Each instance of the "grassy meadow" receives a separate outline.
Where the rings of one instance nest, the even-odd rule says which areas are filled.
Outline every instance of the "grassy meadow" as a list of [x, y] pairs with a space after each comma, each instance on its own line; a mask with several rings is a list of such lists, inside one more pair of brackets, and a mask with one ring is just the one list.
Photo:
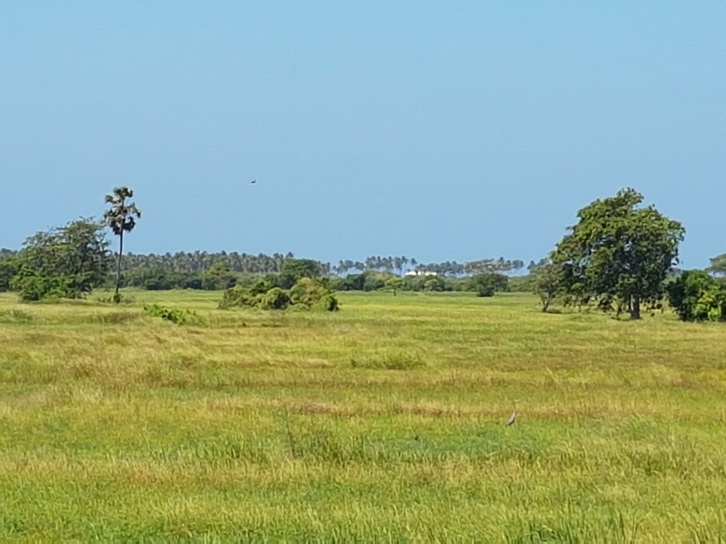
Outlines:
[[[223, 311], [216, 308], [221, 292], [130, 292], [135, 302], [117, 307], [99, 302], [96, 295], [83, 302], [20, 305], [14, 295], [0, 295], [0, 541], [261, 542], [726, 542], [726, 325], [680, 323], [666, 312], [633, 323], [589, 313], [541, 314], [535, 297], [508, 293], [484, 300], [469, 294], [339, 294], [342, 311], [334, 313]], [[179, 326], [144, 313], [143, 302], [193, 310], [206, 320], [199, 326]], [[504, 425], [516, 400], [519, 421], [510, 428]]]

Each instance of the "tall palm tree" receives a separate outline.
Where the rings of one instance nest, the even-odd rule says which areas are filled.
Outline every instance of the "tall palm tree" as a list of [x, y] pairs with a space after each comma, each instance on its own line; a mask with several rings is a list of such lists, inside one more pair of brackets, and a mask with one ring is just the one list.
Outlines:
[[133, 197], [133, 191], [127, 187], [123, 186], [114, 188], [111, 194], [106, 195], [105, 202], [112, 205], [104, 214], [104, 220], [106, 225], [111, 228], [115, 235], [119, 236], [119, 248], [117, 257], [116, 272], [116, 280], [115, 293], [113, 298], [116, 303], [120, 302], [119, 290], [121, 281], [121, 266], [123, 251], [123, 246], [124, 232], [128, 232], [132, 231], [136, 223], [136, 218], [141, 218], [141, 212], [133, 202], [127, 200]]

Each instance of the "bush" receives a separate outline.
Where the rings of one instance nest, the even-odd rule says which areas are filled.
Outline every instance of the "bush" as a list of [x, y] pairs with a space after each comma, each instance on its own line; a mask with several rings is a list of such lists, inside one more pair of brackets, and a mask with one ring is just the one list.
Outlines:
[[326, 279], [300, 278], [289, 291], [276, 287], [272, 287], [263, 292], [263, 288], [269, 286], [269, 282], [259, 282], [251, 288], [245, 288], [237, 286], [226, 290], [218, 307], [225, 309], [236, 307], [258, 308], [265, 310], [284, 310], [290, 307], [297, 309], [311, 310], [334, 311], [338, 310], [338, 301], [329, 288]]
[[270, 280], [266, 279], [257, 280], [257, 281], [249, 287], [250, 292], [255, 295], [260, 295], [266, 293], [275, 287], [275, 286]]
[[364, 272], [364, 278], [363, 291], [372, 291], [384, 289], [386, 285], [386, 280], [389, 276], [384, 274], [368, 271], [370, 272]]
[[235, 286], [224, 291], [223, 297], [219, 305], [219, 309], [227, 309], [233, 307], [248, 307], [252, 308], [257, 307], [260, 295], [253, 294], [250, 289], [239, 286]]
[[156, 304], [148, 305], [144, 304], [144, 309], [147, 314], [169, 321], [178, 325], [194, 325], [201, 326], [206, 325], [206, 320], [194, 311], [186, 309], [170, 309]]
[[22, 274], [15, 276], [11, 282], [11, 287], [20, 292], [20, 297], [23, 302], [33, 302], [38, 301], [44, 298], [62, 298], [66, 296], [67, 292], [63, 285], [63, 278], [43, 275], [29, 270], [24, 270]]
[[337, 287], [338, 290], [345, 291], [360, 291], [364, 290], [364, 287], [366, 278], [365, 274], [350, 274], [344, 279], [339, 280]]
[[446, 286], [445, 282], [442, 277], [436, 276], [430, 276], [425, 279], [423, 286], [423, 290], [429, 292], [435, 291], [439, 292], [444, 291]]
[[506, 291], [508, 288], [508, 277], [502, 274], [494, 273], [484, 273], [473, 277], [471, 280], [473, 288], [479, 297], [490, 297], [499, 291]]
[[274, 287], [261, 296], [259, 300], [259, 308], [265, 310], [284, 310], [291, 304], [291, 298], [287, 291], [277, 287]]
[[705, 272], [700, 270], [685, 271], [666, 287], [670, 304], [681, 320], [686, 321], [722, 321], [726, 319], [726, 287]]

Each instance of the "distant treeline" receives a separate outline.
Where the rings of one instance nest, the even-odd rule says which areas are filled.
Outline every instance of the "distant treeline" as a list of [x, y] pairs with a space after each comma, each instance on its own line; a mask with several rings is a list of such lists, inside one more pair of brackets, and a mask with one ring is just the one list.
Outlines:
[[209, 253], [200, 252], [157, 255], [140, 255], [130, 254], [125, 257], [122, 281], [122, 286], [154, 290], [163, 290], [176, 288], [213, 290], [224, 289], [237, 285], [248, 287], [263, 278], [271, 284], [284, 287], [284, 275], [287, 265], [295, 265], [301, 262], [306, 263], [308, 277], [328, 277], [331, 288], [338, 290], [355, 290], [368, 291], [384, 289], [420, 291], [431, 291], [478, 290], [473, 278], [483, 275], [496, 279], [483, 292], [499, 291], [508, 289], [508, 278], [505, 273], [522, 267], [522, 262], [502, 259], [490, 259], [464, 264], [449, 261], [442, 263], [419, 263], [415, 258], [371, 256], [362, 261], [343, 260], [336, 265], [309, 259], [296, 259], [293, 254], [254, 255], [232, 252]]
[[[294, 253], [268, 255], [264, 254], [255, 255], [235, 252], [227, 252], [209, 253], [205, 251], [166, 253], [162, 255], [150, 254], [145, 255], [129, 253], [124, 256], [123, 271], [128, 272], [140, 268], [160, 268], [167, 272], [181, 272], [193, 274], [199, 274], [216, 264], [222, 264], [235, 272], [246, 274], [257, 274], [280, 273], [285, 260], [295, 258]], [[317, 261], [322, 276], [344, 276], [348, 274], [372, 271], [402, 275], [408, 271], [433, 272], [438, 275], [451, 276], [470, 275], [484, 271], [506, 272], [522, 268], [525, 264], [520, 260], [488, 259], [463, 264], [455, 261], [448, 261], [440, 263], [421, 263], [414, 258], [403, 256], [391, 257], [371, 256], [362, 261], [342, 260], [335, 264], [328, 262]]]
[[[403, 256], [389, 257], [371, 256], [362, 261], [342, 260], [335, 264], [307, 259], [296, 259], [293, 253], [253, 254], [230, 252], [217, 252], [195, 251], [159, 254], [126, 254], [122, 262], [121, 286], [150, 290], [191, 289], [210, 290], [226, 289], [237, 285], [248, 287], [263, 279], [273, 285], [281, 285], [287, 282], [281, 278], [286, 264], [305, 263], [311, 276], [328, 278], [331, 287], [338, 290], [351, 290], [370, 291], [388, 289], [394, 291], [479, 291], [484, 294], [511, 289], [526, 290], [522, 277], [509, 278], [506, 273], [523, 268], [522, 260], [486, 259], [463, 264], [453, 261], [425, 263]], [[0, 290], [8, 290], [13, 272], [11, 263], [18, 252], [3, 248], [0, 252]], [[108, 287], [114, 283], [113, 275], [109, 270]], [[3, 273], [3, 262], [6, 266]]]
[[[82, 298], [99, 286], [113, 287], [113, 303], [121, 302], [120, 287], [132, 287], [150, 290], [185, 289], [226, 290], [226, 305], [281, 309], [291, 304], [309, 308], [323, 306], [329, 310], [338, 308], [332, 290], [361, 291], [390, 290], [394, 295], [399, 291], [474, 291], [480, 296], [491, 296], [502, 290], [532, 291], [540, 296], [542, 312], [548, 312], [553, 301], [559, 300], [564, 306], [630, 315], [633, 320], [641, 319], [642, 312], [662, 309], [665, 300], [683, 321], [726, 321], [726, 253], [713, 258], [709, 269], [677, 272], [678, 246], [686, 233], [682, 224], [663, 215], [653, 206], [642, 207], [643, 195], [632, 188], [621, 189], [614, 197], [596, 200], [577, 212], [578, 221], [546, 257], [527, 266], [528, 275], [510, 277], [508, 273], [525, 267], [521, 260], [488, 259], [466, 262], [420, 263], [417, 259], [404, 256], [370, 256], [363, 261], [341, 260], [336, 264], [296, 258], [292, 253], [274, 255], [199, 251], [141, 255], [124, 253], [124, 234], [132, 231], [142, 213], [130, 199], [134, 192], [127, 187], [116, 187], [104, 200], [111, 207], [104, 211], [103, 221], [82, 218], [28, 237], [21, 251], [0, 250], [0, 291], [15, 290], [26, 303], [47, 298]], [[105, 229], [118, 236], [118, 252], [113, 256]]]

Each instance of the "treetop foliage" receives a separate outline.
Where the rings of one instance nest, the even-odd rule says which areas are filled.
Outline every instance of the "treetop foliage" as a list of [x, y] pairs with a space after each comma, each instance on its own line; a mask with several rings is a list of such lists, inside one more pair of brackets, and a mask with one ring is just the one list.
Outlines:
[[104, 212], [104, 222], [113, 231], [115, 235], [119, 236], [126, 232], [130, 232], [135, 227], [136, 219], [141, 217], [141, 212], [134, 203], [127, 202], [127, 200], [133, 197], [133, 191], [127, 187], [123, 186], [114, 188], [112, 193], [105, 196], [105, 203], [112, 204], [110, 208]]

